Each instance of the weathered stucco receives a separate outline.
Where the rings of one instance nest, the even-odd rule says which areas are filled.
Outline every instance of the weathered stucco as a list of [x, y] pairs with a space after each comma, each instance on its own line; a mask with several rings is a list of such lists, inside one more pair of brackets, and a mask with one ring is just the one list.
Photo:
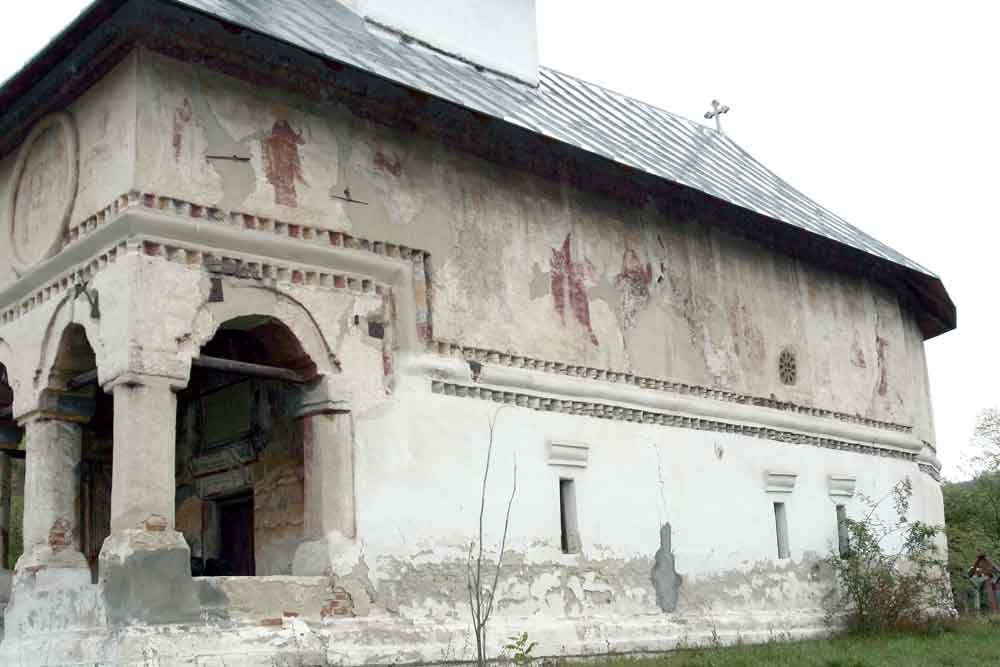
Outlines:
[[[140, 662], [164, 664], [345, 664], [456, 660], [471, 656], [465, 569], [478, 514], [489, 419], [497, 416], [495, 448], [485, 507], [486, 557], [494, 560], [516, 463], [517, 486], [489, 647], [494, 653], [512, 632], [528, 631], [542, 656], [665, 650], [687, 643], [821, 633], [823, 599], [831, 580], [818, 561], [837, 547], [836, 504], [858, 513], [861, 494], [878, 497], [904, 477], [914, 481], [913, 519], [943, 523], [942, 499], [925, 442], [934, 442], [922, 335], [893, 292], [874, 281], [833, 274], [722, 231], [712, 221], [649, 208], [642, 210], [470, 157], [422, 135], [379, 127], [348, 109], [313, 103], [139, 50], [70, 109], [80, 126], [82, 169], [71, 238], [42, 279], [30, 274], [19, 283], [0, 261], [0, 324], [0, 356], [14, 392], [14, 417], [31, 430], [34, 416], [66, 419], [57, 397], [80, 368], [66, 363], [63, 331], [83, 331], [101, 390], [114, 393], [114, 476], [109, 520], [95, 584], [85, 569], [42, 552], [36, 569], [17, 569], [0, 658], [16, 665]], [[205, 514], [183, 467], [198, 431], [185, 416], [177, 422], [174, 393], [190, 386], [192, 363], [225, 323], [252, 316], [271, 318], [287, 327], [316, 371], [309, 384], [267, 408], [273, 440], [253, 464], [256, 554], [262, 578], [190, 577], [190, 557], [218, 553], [200, 528]], [[60, 491], [39, 484], [37, 513], [70, 504], [67, 461], [46, 457], [31, 479], [51, 473]], [[559, 480], [573, 480], [579, 553], [562, 552]], [[780, 501], [788, 514], [790, 558], [777, 558], [774, 507]], [[777, 367], [782, 351], [796, 355], [796, 381], [783, 384]], [[832, 495], [831, 478], [856, 480], [854, 495]], [[12, 168], [0, 161], [0, 184]]]
[[[79, 183], [70, 219], [70, 224], [79, 223], [101, 210], [131, 186], [136, 168], [136, 79], [138, 59], [131, 54], [68, 108], [75, 124], [79, 149]], [[12, 188], [12, 173], [19, 154], [15, 151], [0, 160], [0, 211], [6, 211]], [[15, 280], [16, 276], [10, 264], [6, 227], [0, 249], [0, 289]]]
[[[418, 135], [406, 135], [363, 121], [342, 108], [319, 106], [143, 52], [140, 61], [139, 138], [148, 150], [140, 151], [135, 182], [139, 190], [427, 250], [433, 265], [434, 332], [437, 338], [476, 347], [726, 389], [914, 426], [921, 439], [932, 440], [922, 340], [915, 321], [892, 292], [874, 282], [830, 273], [724, 233], [706, 219], [679, 219], [672, 211], [633, 210], [571, 188], [493, 166]], [[786, 347], [797, 351], [800, 381], [794, 386], [782, 385], [777, 374], [778, 356]], [[248, 162], [205, 158], [206, 154], [247, 156]], [[331, 198], [347, 189], [362, 205]], [[175, 126], [180, 112], [191, 120]], [[276, 181], [268, 170], [282, 172]]]

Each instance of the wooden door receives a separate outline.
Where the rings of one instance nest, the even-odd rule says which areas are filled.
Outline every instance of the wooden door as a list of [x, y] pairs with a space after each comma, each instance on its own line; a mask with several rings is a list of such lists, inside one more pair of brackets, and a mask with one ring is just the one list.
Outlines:
[[251, 576], [255, 575], [254, 550], [254, 519], [252, 494], [220, 503], [219, 514], [221, 543], [220, 556], [229, 565], [233, 576]]

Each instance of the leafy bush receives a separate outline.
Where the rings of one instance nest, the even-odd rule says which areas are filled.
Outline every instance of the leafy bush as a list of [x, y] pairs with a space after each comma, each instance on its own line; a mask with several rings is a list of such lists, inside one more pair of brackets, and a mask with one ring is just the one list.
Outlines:
[[529, 641], [528, 633], [524, 632], [519, 635], [514, 635], [508, 638], [508, 642], [504, 647], [504, 651], [509, 654], [508, 661], [518, 667], [522, 667], [533, 664], [534, 659], [532, 653], [538, 642]]
[[[838, 587], [829, 600], [830, 621], [845, 621], [848, 632], [864, 634], [917, 628], [951, 607], [946, 567], [938, 546], [938, 537], [942, 532], [942, 528], [907, 519], [912, 488], [909, 478], [905, 478], [881, 499], [876, 501], [862, 495], [860, 499], [867, 512], [861, 519], [845, 519], [849, 540], [849, 552], [832, 554], [825, 560], [836, 576]], [[880, 517], [878, 509], [889, 498], [893, 504], [894, 518], [889, 520]]]

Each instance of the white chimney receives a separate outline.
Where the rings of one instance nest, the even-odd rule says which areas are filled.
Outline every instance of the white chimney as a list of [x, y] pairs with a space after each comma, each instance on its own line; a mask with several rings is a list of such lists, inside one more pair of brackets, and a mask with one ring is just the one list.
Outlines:
[[538, 83], [538, 51], [535, 0], [339, 0], [345, 5], [371, 23], [405, 35], [447, 54], [533, 85]]

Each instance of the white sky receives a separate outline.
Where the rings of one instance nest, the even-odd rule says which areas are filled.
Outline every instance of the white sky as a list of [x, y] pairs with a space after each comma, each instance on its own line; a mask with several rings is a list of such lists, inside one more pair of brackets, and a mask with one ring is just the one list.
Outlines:
[[[941, 275], [959, 311], [959, 329], [927, 343], [939, 449], [947, 477], [957, 478], [977, 410], [1000, 404], [995, 387], [1000, 373], [1000, 355], [990, 343], [1000, 321], [993, 290], [1000, 288], [997, 226], [993, 198], [1000, 142], [1000, 130], [990, 115], [1000, 107], [1000, 89], [995, 85], [1000, 4], [959, 0], [948, 2], [901, 1], [816, 3], [767, 1], [537, 0], [542, 63], [699, 121], [712, 98], [718, 98], [733, 109], [723, 120], [726, 133], [798, 189], [860, 228]], [[85, 0], [45, 0], [5, 4], [0, 30], [0, 81], [7, 78], [90, 3]]]

